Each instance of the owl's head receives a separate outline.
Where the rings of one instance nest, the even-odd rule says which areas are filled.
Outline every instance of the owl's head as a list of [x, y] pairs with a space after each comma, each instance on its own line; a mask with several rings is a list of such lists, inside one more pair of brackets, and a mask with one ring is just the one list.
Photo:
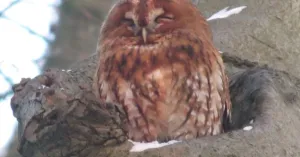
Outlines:
[[153, 44], [155, 41], [154, 37], [167, 35], [173, 31], [182, 29], [191, 31], [198, 35], [204, 35], [206, 34], [210, 35], [210, 31], [206, 21], [194, 5], [188, 0], [121, 0], [113, 6], [107, 17], [107, 18], [102, 27], [100, 41], [104, 39], [113, 39], [119, 37], [124, 37], [136, 40], [138, 44]]

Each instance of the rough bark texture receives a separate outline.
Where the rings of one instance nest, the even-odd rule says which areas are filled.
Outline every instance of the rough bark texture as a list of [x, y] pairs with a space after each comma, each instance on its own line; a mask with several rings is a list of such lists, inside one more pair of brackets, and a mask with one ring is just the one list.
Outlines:
[[[102, 157], [106, 156], [115, 157], [216, 157], [246, 157], [255, 156], [259, 157], [290, 156], [300, 156], [300, 142], [299, 138], [300, 130], [300, 92], [299, 79], [284, 72], [279, 71], [231, 56], [226, 53], [223, 56], [230, 78], [230, 88], [233, 105], [233, 116], [232, 131], [221, 135], [190, 140], [158, 149], [152, 149], [138, 153], [129, 152], [132, 144], [127, 142], [124, 113], [121, 107], [112, 104], [98, 103], [91, 91], [91, 85], [96, 63], [96, 55], [76, 65], [69, 72], [55, 69], [48, 70], [43, 74], [33, 79], [25, 79], [13, 88], [15, 93], [11, 103], [14, 114], [19, 122], [19, 135], [20, 139], [19, 151], [25, 157], [65, 157], [69, 156], [80, 157]], [[254, 120], [252, 131], [245, 131], [239, 128], [249, 125], [250, 120]]]

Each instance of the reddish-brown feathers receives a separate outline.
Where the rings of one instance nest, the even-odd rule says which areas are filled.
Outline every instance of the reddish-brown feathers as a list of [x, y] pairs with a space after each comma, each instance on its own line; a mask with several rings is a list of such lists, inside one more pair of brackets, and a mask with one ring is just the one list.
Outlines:
[[[187, 1], [171, 0], [129, 0], [117, 3], [111, 11], [102, 28], [98, 47], [99, 55], [99, 65], [95, 77], [95, 93], [101, 100], [121, 104], [127, 113], [129, 137], [136, 141], [146, 141], [176, 139], [188, 139], [203, 136], [220, 134], [224, 129], [222, 124], [229, 122], [231, 105], [228, 88], [228, 82], [224, 70], [223, 62], [218, 51], [214, 48], [209, 27], [206, 21], [193, 5]], [[142, 34], [144, 29], [147, 34]]]

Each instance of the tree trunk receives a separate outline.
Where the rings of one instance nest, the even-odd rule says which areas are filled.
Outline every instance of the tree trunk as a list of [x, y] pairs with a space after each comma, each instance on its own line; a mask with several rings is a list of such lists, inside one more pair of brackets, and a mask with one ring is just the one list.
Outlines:
[[[185, 141], [158, 149], [152, 149], [142, 152], [134, 153], [129, 151], [132, 146], [127, 140], [126, 120], [124, 112], [120, 106], [97, 101], [93, 95], [91, 86], [98, 56], [93, 56], [75, 65], [69, 70], [51, 69], [33, 79], [24, 79], [18, 84], [14, 86], [15, 95], [12, 99], [11, 104], [14, 114], [19, 123], [19, 151], [25, 157], [103, 157], [107, 156], [114, 157], [216, 157], [249, 157], [300, 156], [300, 150], [300, 112], [299, 79], [284, 72], [279, 71], [223, 53], [223, 59], [226, 64], [227, 72], [230, 77], [230, 88], [233, 105], [232, 118], [232, 131], [220, 135]], [[240, 129], [248, 125], [254, 126], [252, 130], [248, 131]], [[253, 119], [253, 123], [249, 124]]]

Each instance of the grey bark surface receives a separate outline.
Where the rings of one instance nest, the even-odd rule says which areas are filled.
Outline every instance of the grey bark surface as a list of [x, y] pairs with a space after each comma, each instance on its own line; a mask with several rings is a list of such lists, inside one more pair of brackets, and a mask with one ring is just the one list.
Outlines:
[[[69, 70], [51, 69], [33, 79], [25, 79], [19, 84], [14, 86], [15, 95], [12, 99], [11, 104], [14, 114], [19, 123], [19, 151], [25, 157], [65, 157], [69, 156], [78, 157], [153, 157], [248, 157], [253, 156], [257, 157], [294, 156], [300, 156], [300, 93], [299, 79], [287, 73], [269, 68], [225, 53], [223, 57], [226, 64], [227, 72], [230, 77], [230, 85], [231, 97], [233, 104], [232, 131], [216, 136], [206, 137], [183, 142], [158, 149], [152, 149], [137, 153], [129, 152], [132, 144], [127, 141], [126, 120], [124, 112], [120, 106], [97, 101], [92, 93], [91, 88], [97, 57], [93, 56], [75, 65]], [[248, 125], [252, 125], [253, 129], [248, 132], [240, 129]], [[254, 124], [249, 124], [250, 120], [254, 120]]]
[[228, 52], [242, 58], [246, 58], [250, 60], [259, 62], [271, 66], [276, 69], [287, 71], [298, 77], [300, 76], [300, 68], [294, 68], [300, 58], [300, 34], [299, 36], [300, 28], [300, 1], [298, 0], [217, 0], [199, 0], [198, 6], [203, 14], [207, 17], [211, 16], [214, 13], [226, 7], [233, 8], [241, 6], [248, 6], [241, 13], [229, 17], [229, 18], [210, 21], [209, 23], [213, 31], [213, 35], [215, 44], [221, 51]]

